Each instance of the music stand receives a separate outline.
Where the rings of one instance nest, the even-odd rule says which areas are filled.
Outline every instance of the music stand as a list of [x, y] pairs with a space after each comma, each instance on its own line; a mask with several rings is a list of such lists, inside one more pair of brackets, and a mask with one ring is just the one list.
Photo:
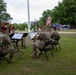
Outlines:
[[29, 34], [27, 33], [20, 33], [23, 34], [21, 41], [21, 43], [22, 47], [26, 48], [25, 43], [25, 37]]
[[[19, 50], [18, 45], [19, 42], [22, 38], [23, 34], [19, 33], [21, 34], [17, 33], [19, 34], [15, 33], [12, 37], [12, 41], [13, 39], [16, 45], [17, 52], [19, 52], [23, 54], [25, 54]], [[20, 54], [19, 57], [20, 59]]]
[[31, 32], [29, 33], [31, 40], [33, 40], [34, 43], [35, 41], [35, 35], [39, 32]]
[[11, 34], [9, 36], [11, 39], [12, 37], [15, 33]]
[[24, 35], [21, 37], [26, 37], [28, 33], [21, 33]]

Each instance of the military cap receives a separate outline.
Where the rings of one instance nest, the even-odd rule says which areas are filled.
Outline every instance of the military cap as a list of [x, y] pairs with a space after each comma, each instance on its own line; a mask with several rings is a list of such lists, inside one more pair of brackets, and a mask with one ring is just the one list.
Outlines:
[[12, 30], [16, 28], [12, 27], [11, 30], [12, 28]]
[[2, 30], [6, 30], [8, 28], [4, 26], [2, 26], [0, 27]]

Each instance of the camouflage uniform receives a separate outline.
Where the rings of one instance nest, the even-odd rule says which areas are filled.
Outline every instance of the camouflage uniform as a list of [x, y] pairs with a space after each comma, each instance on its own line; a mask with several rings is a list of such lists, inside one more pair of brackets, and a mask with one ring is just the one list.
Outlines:
[[[8, 35], [4, 34], [1, 32], [0, 33], [0, 51], [1, 51], [3, 55], [5, 55], [9, 54], [9, 62], [11, 62], [14, 52], [14, 50], [11, 40]], [[1, 56], [1, 55], [0, 54], [0, 56]]]
[[[52, 38], [50, 38], [51, 36], [51, 26], [47, 26], [47, 25], [43, 27], [42, 28], [36, 36], [35, 38], [36, 42], [34, 42], [33, 47], [33, 55], [30, 56], [33, 57], [37, 57], [37, 50], [35, 49], [39, 48], [37, 49], [42, 49], [45, 43], [46, 42]], [[37, 40], [38, 40], [38, 41], [37, 42]]]
[[51, 31], [51, 37], [52, 43], [55, 42], [56, 39], [60, 37], [59, 33], [56, 31]]
[[45, 32], [51, 32], [51, 26], [47, 26], [47, 25], [43, 27], [42, 31]]

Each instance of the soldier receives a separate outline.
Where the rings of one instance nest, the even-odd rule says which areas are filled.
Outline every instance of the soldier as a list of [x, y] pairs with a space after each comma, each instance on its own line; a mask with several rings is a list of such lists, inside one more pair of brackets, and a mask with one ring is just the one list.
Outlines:
[[16, 33], [15, 32], [15, 27], [11, 27], [11, 29], [9, 35]]
[[55, 30], [57, 29], [52, 28], [51, 35], [51, 39], [53, 43], [57, 38], [61, 37], [60, 36], [59, 33]]
[[34, 27], [34, 31], [37, 31], [38, 29], [38, 23], [35, 18]]
[[51, 23], [46, 23], [46, 25], [42, 27], [40, 31], [47, 33], [45, 34], [50, 34], [51, 32], [52, 26], [51, 28]]
[[47, 36], [45, 32], [41, 32], [37, 35], [36, 40], [39, 40], [34, 43], [33, 44], [33, 55], [32, 53], [31, 57], [37, 57], [37, 48], [42, 49], [45, 43], [46, 42], [51, 39], [50, 38], [48, 35]]
[[50, 35], [49, 35], [45, 32], [39, 32], [35, 38], [36, 40], [33, 44], [33, 54], [30, 56], [36, 58], [37, 56], [37, 48], [40, 49], [42, 49], [45, 43], [46, 42], [50, 40]]
[[1, 50], [2, 54], [6, 55], [9, 54], [9, 62], [13, 61], [12, 60], [12, 56], [13, 57], [15, 51], [10, 38], [9, 37], [6, 33], [7, 28], [5, 26], [1, 26], [0, 29], [1, 29], [0, 32], [0, 52]]
[[[37, 57], [37, 49], [36, 51], [37, 48], [42, 49], [45, 43], [46, 42], [50, 40], [51, 38], [50, 39], [51, 35], [51, 24], [52, 18], [51, 20], [50, 15], [46, 22], [46, 25], [42, 27], [40, 31], [39, 31], [35, 37], [35, 41], [37, 42], [34, 43], [33, 46], [33, 55], [32, 53], [31, 57]], [[36, 40], [40, 40], [38, 41], [36, 41]]]

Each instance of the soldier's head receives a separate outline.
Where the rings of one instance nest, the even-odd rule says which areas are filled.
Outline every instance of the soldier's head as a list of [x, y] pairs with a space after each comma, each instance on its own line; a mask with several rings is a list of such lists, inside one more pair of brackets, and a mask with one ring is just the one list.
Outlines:
[[1, 32], [6, 33], [7, 27], [3, 26], [1, 26], [0, 29]]
[[46, 26], [50, 27], [51, 25], [51, 23], [48, 23]]

